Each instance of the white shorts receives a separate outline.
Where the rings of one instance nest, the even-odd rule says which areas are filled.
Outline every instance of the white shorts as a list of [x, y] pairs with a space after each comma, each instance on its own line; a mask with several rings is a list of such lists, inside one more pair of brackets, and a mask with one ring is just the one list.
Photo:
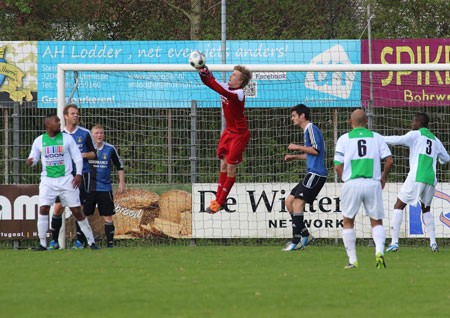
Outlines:
[[57, 196], [59, 196], [61, 201], [61, 205], [68, 207], [76, 207], [80, 206], [79, 189], [73, 188], [72, 182], [74, 177], [71, 175], [58, 178], [51, 178], [44, 176], [41, 177], [41, 182], [39, 186], [39, 205], [42, 206], [46, 205], [50, 206], [54, 204]]
[[421, 182], [417, 182], [408, 177], [407, 177], [398, 194], [398, 198], [404, 203], [411, 205], [415, 205], [419, 202], [422, 202], [426, 207], [430, 206], [435, 192], [435, 186], [427, 184]]
[[384, 217], [384, 212], [382, 194], [381, 182], [377, 180], [359, 178], [346, 181], [342, 187], [341, 202], [342, 213], [344, 217], [354, 219], [354, 218], [360, 209], [362, 203], [366, 213], [366, 215], [375, 220], [382, 220]]

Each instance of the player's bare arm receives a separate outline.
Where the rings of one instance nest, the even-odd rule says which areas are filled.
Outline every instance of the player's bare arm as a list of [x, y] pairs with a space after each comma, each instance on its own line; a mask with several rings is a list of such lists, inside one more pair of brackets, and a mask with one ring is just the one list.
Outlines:
[[285, 155], [284, 159], [285, 161], [300, 160], [306, 160], [306, 154], [288, 154], [286, 155]]
[[391, 156], [384, 158], [384, 168], [383, 170], [381, 179], [382, 189], [384, 189], [384, 187], [387, 181], [388, 177], [389, 174], [393, 166], [394, 162], [392, 156]]
[[81, 175], [77, 174], [73, 179], [72, 184], [74, 189], [79, 188], [79, 187], [81, 184], [81, 179], [82, 181]]
[[29, 158], [26, 160], [26, 164], [31, 167], [33, 164], [33, 158]]
[[342, 178], [343, 168], [343, 164], [339, 164], [341, 165], [336, 165], [335, 168], [335, 170], [340, 180]]
[[84, 160], [85, 159], [91, 160], [96, 159], [96, 153], [92, 151], [91, 152], [87, 152], [81, 153], [81, 154]]
[[300, 145], [297, 145], [292, 143], [288, 145], [288, 150], [292, 150], [301, 151], [305, 153], [313, 155], [317, 155], [319, 154], [317, 150], [313, 147], [312, 146], [308, 147]]

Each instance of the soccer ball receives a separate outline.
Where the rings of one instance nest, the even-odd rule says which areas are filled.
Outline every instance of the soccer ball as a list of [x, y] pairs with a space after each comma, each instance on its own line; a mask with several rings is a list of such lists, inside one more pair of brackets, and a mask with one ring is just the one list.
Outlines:
[[193, 50], [189, 56], [189, 64], [193, 67], [197, 69], [199, 69], [205, 66], [206, 62], [206, 58], [204, 54], [201, 52], [197, 50]]

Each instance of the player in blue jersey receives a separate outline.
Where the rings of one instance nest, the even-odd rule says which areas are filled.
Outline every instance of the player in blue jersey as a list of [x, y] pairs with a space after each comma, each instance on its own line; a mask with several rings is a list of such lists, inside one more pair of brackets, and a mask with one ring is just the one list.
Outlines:
[[[63, 113], [65, 121], [65, 127], [63, 132], [72, 136], [78, 146], [83, 158], [82, 181], [80, 187], [80, 200], [82, 208], [86, 199], [86, 195], [89, 188], [89, 183], [90, 179], [89, 175], [90, 169], [88, 160], [96, 158], [96, 150], [89, 130], [80, 126], [79, 125], [79, 111], [77, 105], [73, 104], [70, 104], [64, 107]], [[58, 242], [59, 234], [62, 224], [62, 213], [64, 212], [64, 208], [57, 199], [54, 209], [51, 226], [52, 237], [52, 241], [50, 242], [49, 249], [58, 249], [59, 247]], [[76, 223], [77, 240], [72, 248], [79, 249], [84, 248], [87, 244], [86, 239], [78, 224]]]
[[287, 154], [284, 158], [285, 161], [298, 160], [306, 160], [306, 174], [302, 181], [293, 188], [290, 194], [286, 199], [286, 207], [292, 218], [292, 240], [287, 243], [283, 251], [289, 251], [300, 250], [304, 248], [312, 242], [314, 238], [309, 232], [304, 222], [304, 212], [306, 203], [313, 203], [326, 181], [327, 177], [327, 170], [325, 162], [325, 156], [326, 154], [325, 145], [322, 133], [319, 128], [310, 121], [310, 109], [301, 103], [291, 108], [291, 120], [295, 126], [302, 128], [304, 132], [304, 145], [289, 144], [287, 149], [302, 152], [301, 154]]
[[108, 143], [104, 142], [105, 136], [104, 127], [98, 124], [92, 127], [91, 131], [97, 150], [97, 159], [89, 160], [89, 164], [91, 165], [90, 186], [84, 206], [84, 211], [86, 216], [93, 215], [97, 204], [99, 213], [104, 219], [104, 228], [107, 241], [107, 247], [113, 248], [114, 231], [113, 216], [115, 212], [112, 188], [112, 178], [111, 180], [112, 164], [117, 168], [119, 178], [118, 193], [122, 193], [125, 189], [125, 179], [124, 175], [123, 162], [114, 146]]

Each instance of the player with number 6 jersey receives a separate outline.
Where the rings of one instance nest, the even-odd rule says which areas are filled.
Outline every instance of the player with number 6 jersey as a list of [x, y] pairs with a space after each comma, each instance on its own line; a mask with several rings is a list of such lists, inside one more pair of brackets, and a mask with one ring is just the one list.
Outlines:
[[[349, 262], [345, 267], [346, 269], [357, 268], [358, 264], [356, 252], [356, 232], [354, 226], [355, 218], [362, 204], [369, 219], [372, 229], [372, 236], [375, 246], [376, 267], [380, 269], [387, 267], [384, 259], [385, 231], [383, 224], [384, 212], [382, 192], [393, 164], [392, 153], [381, 135], [365, 127], [368, 121], [366, 113], [360, 108], [352, 112], [350, 119], [351, 131], [339, 137], [336, 146], [334, 159], [335, 171], [344, 182], [341, 193], [341, 203], [343, 219], [343, 229], [342, 236]], [[384, 159], [384, 166], [382, 171], [382, 161]]]

